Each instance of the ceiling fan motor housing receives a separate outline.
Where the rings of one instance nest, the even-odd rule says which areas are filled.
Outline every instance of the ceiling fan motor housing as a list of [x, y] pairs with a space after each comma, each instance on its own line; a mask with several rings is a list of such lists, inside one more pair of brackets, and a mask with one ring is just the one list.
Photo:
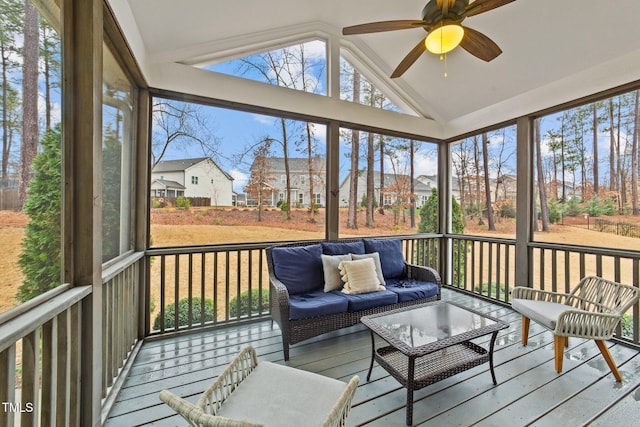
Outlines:
[[452, 24], [460, 24], [465, 18], [465, 10], [470, 0], [442, 0], [450, 2], [445, 14], [443, 14], [444, 8], [443, 6], [438, 6], [438, 0], [432, 0], [427, 3], [422, 12], [422, 17], [426, 24], [424, 28], [428, 31], [439, 23], [444, 22]]

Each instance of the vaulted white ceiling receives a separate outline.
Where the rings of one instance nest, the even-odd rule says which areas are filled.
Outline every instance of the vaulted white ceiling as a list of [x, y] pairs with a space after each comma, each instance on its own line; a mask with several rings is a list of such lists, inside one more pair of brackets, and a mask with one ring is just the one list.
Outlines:
[[[443, 77], [444, 66], [437, 56], [425, 53], [400, 79], [388, 79], [388, 75], [425, 34], [422, 29], [417, 29], [353, 36], [341, 36], [342, 27], [375, 21], [402, 19], [419, 19], [426, 0], [268, 0], [213, 1], [209, 0], [111, 0], [110, 4], [151, 86], [218, 98], [335, 118], [340, 111], [348, 121], [371, 122], [430, 136], [446, 138], [533, 112], [587, 95], [640, 79], [640, 0], [519, 0], [483, 14], [467, 18], [463, 24], [486, 34], [502, 48], [503, 54], [488, 64], [458, 48], [448, 55], [448, 78]], [[212, 75], [182, 64], [199, 60], [229, 58], [261, 50], [270, 45], [296, 39], [301, 36], [326, 37], [331, 45], [346, 47], [362, 60], [389, 90], [414, 108], [423, 118], [399, 118], [395, 115], [371, 115], [359, 106], [347, 106], [345, 101], [318, 101], [316, 95], [300, 96], [290, 94], [274, 97], [274, 88], [267, 89], [227, 76]]]

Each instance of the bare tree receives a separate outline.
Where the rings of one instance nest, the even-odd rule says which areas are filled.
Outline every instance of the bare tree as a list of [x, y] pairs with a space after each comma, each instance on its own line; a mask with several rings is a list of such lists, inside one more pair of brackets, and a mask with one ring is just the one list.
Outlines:
[[486, 207], [488, 223], [488, 231], [495, 231], [495, 225], [493, 213], [492, 209], [492, 205], [490, 185], [488, 163], [488, 148], [489, 140], [487, 134], [483, 132], [482, 137], [482, 150], [483, 160], [485, 191], [486, 203]]
[[599, 191], [599, 165], [598, 142], [598, 103], [594, 102], [592, 105], [592, 118], [593, 140], [593, 181], [594, 195], [598, 195]]
[[638, 200], [638, 143], [640, 128], [639, 130], [640, 122], [640, 110], [639, 106], [640, 90], [635, 90], [634, 117], [634, 125], [632, 145], [631, 156], [631, 180], [632, 202], [633, 215], [640, 215], [640, 210]]
[[549, 226], [548, 203], [546, 191], [545, 181], [541, 151], [541, 141], [540, 128], [542, 119], [539, 118], [534, 121], [534, 142], [536, 153], [536, 159], [537, 181], [539, 194], [541, 215], [542, 231], [549, 232]]
[[253, 152], [254, 160], [250, 170], [250, 177], [248, 182], [244, 189], [246, 194], [256, 199], [258, 208], [258, 221], [262, 222], [262, 214], [266, 200], [274, 194], [274, 188], [268, 183], [273, 179], [270, 175], [271, 166], [270, 161], [270, 153], [272, 140], [266, 137], [258, 144]]
[[191, 103], [181, 102], [158, 98], [154, 98], [153, 113], [154, 130], [152, 137], [152, 167], [156, 166], [164, 157], [169, 149], [186, 150], [196, 145], [201, 149], [204, 156], [215, 157], [219, 156], [219, 140], [214, 134], [207, 118], [199, 105]]
[[[357, 198], [358, 190], [359, 158], [360, 133], [356, 130], [351, 130], [351, 164], [350, 177], [349, 200], [347, 226], [348, 228], [357, 229], [357, 210], [358, 202]], [[359, 100], [360, 96], [360, 74], [354, 67], [353, 72], [353, 100]]]

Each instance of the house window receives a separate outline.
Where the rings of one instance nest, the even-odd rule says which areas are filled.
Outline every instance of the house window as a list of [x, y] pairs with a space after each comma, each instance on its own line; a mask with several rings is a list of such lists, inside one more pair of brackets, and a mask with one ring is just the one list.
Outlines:
[[321, 201], [321, 197], [320, 193], [315, 193], [314, 196], [314, 204], [316, 205], [320, 205]]
[[211, 180], [211, 184], [214, 184], [214, 180], [213, 177]]
[[306, 175], [300, 175], [300, 183], [301, 185], [305, 185], [306, 183]]
[[191, 179], [191, 183], [195, 185], [199, 184], [198, 183], [198, 177], [196, 176], [192, 176]]
[[281, 181], [280, 179], [281, 184], [286, 184], [286, 175], [281, 175]]
[[305, 203], [304, 202], [304, 195], [303, 193], [299, 193], [298, 197], [300, 205], [301, 204]]
[[284, 199], [284, 193], [279, 193], [278, 197], [279, 199], [279, 201], [283, 201]]
[[384, 198], [384, 204], [385, 206], [393, 204], [392, 203], [392, 199], [390, 195], [385, 195]]

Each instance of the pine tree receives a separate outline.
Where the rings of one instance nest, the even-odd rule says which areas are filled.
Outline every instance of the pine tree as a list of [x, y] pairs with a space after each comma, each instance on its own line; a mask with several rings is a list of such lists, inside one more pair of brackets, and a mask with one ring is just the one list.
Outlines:
[[61, 282], [61, 127], [58, 125], [47, 131], [41, 141], [42, 152], [35, 158], [33, 164], [34, 176], [27, 190], [27, 197], [23, 209], [31, 219], [26, 228], [22, 252], [19, 258], [19, 264], [22, 269], [25, 278], [17, 293], [17, 299], [23, 302], [58, 286]]

